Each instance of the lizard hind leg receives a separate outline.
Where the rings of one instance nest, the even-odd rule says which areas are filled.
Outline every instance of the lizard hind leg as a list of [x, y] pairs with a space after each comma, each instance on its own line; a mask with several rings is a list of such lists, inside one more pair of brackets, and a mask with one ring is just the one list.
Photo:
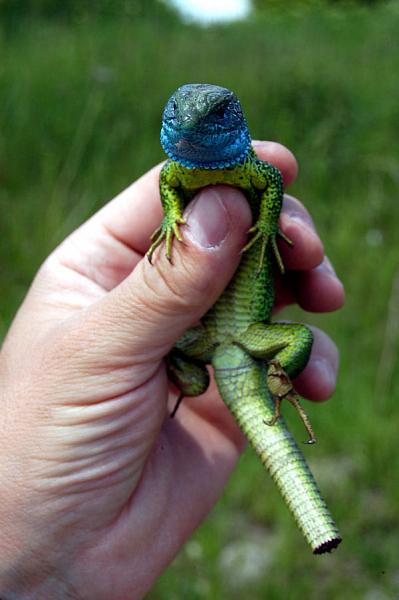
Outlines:
[[273, 417], [267, 424], [274, 425], [281, 416], [281, 401], [286, 398], [296, 409], [308, 433], [309, 438], [306, 443], [313, 444], [316, 440], [311, 424], [302, 406], [290, 378], [296, 377], [303, 369], [308, 361], [313, 341], [313, 336], [311, 332], [305, 325], [292, 323], [275, 323], [269, 324], [255, 323], [239, 336], [237, 343], [255, 358], [268, 360], [267, 382], [269, 389], [275, 401], [275, 411]]
[[209, 385], [209, 374], [205, 365], [199, 361], [185, 356], [177, 350], [172, 350], [167, 359], [167, 370], [169, 378], [179, 390], [179, 395], [172, 411], [169, 417], [174, 417], [184, 397], [197, 396], [205, 392]]
[[282, 367], [278, 360], [273, 359], [269, 363], [267, 378], [269, 389], [275, 401], [275, 412], [273, 417], [267, 424], [273, 426], [281, 416], [281, 404], [283, 399], [287, 399], [296, 409], [308, 433], [309, 439], [304, 443], [311, 444], [317, 443], [314, 432], [308, 417], [302, 406], [289, 377]]

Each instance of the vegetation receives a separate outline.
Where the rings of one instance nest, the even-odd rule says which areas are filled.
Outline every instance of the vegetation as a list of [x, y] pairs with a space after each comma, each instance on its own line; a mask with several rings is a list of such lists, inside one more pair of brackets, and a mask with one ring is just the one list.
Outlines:
[[[326, 250], [347, 287], [347, 306], [337, 314], [316, 316], [292, 310], [287, 314], [324, 327], [336, 339], [342, 358], [338, 390], [330, 403], [308, 406], [320, 444], [305, 451], [344, 535], [343, 545], [331, 556], [312, 557], [273, 487], [250, 450], [244, 456], [222, 500], [149, 595], [150, 600], [241, 598], [283, 600], [354, 598], [383, 600], [399, 597], [399, 511], [398, 394], [399, 298], [398, 237], [399, 129], [398, 81], [399, 65], [399, 3], [370, 6], [308, 4], [305, 13], [260, 10], [249, 22], [209, 29], [181, 25], [167, 9], [138, 10], [147, 3], [131, 2], [132, 9], [97, 13], [91, 10], [51, 17], [50, 3], [43, 0], [44, 12], [29, 10], [24, 16], [11, 1], [0, 3], [4, 26], [0, 31], [0, 94], [3, 108], [0, 114], [0, 335], [4, 333], [40, 262], [63, 237], [131, 181], [162, 158], [158, 138], [161, 110], [171, 91], [184, 82], [207, 81], [233, 88], [241, 99], [255, 137], [279, 140], [294, 150], [301, 166], [300, 177], [291, 192], [304, 199], [325, 241]], [[304, 434], [293, 418], [292, 426], [298, 439]]]

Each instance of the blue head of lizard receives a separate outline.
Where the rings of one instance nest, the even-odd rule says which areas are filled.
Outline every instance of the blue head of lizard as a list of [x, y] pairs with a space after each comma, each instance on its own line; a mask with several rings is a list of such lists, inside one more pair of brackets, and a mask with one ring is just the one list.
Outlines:
[[245, 161], [250, 144], [250, 134], [239, 101], [233, 92], [225, 88], [208, 84], [187, 84], [177, 89], [168, 101], [164, 110], [161, 133], [161, 144], [170, 158], [189, 168], [206, 168], [210, 169], [225, 168]]

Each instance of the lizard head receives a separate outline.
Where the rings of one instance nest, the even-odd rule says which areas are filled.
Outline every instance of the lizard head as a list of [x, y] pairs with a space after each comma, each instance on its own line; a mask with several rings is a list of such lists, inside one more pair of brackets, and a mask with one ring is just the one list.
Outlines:
[[250, 145], [250, 137], [247, 125], [238, 99], [235, 94], [226, 88], [208, 84], [187, 84], [177, 89], [168, 101], [164, 110], [161, 133], [161, 144], [170, 158], [189, 168], [208, 168], [212, 169], [229, 167], [244, 162]]

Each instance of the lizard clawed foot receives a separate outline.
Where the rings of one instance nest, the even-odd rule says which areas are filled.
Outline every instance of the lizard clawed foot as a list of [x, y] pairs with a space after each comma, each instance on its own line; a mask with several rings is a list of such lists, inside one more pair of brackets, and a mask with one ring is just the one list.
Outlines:
[[256, 224], [248, 230], [248, 234], [254, 233], [253, 237], [249, 241], [242, 249], [241, 254], [247, 251], [260, 239], [262, 244], [259, 258], [258, 265], [256, 272], [256, 276], [258, 276], [262, 270], [264, 262], [265, 255], [266, 249], [269, 239], [269, 235], [263, 232], [260, 228], [258, 224]]
[[285, 274], [285, 269], [277, 244], [276, 238], [277, 234], [288, 244], [292, 247], [293, 243], [279, 228], [276, 234], [269, 234], [264, 232], [258, 222], [248, 230], [248, 234], [255, 234], [244, 247], [241, 252], [247, 252], [259, 239], [262, 242], [256, 274], [258, 276], [262, 270], [267, 246], [270, 241], [275, 258], [281, 274]]
[[177, 217], [174, 221], [170, 222], [169, 220], [165, 222], [153, 232], [150, 238], [152, 243], [146, 255], [151, 265], [154, 252], [159, 245], [165, 240], [166, 249], [165, 254], [169, 262], [172, 262], [171, 256], [172, 254], [172, 249], [173, 239], [176, 238], [179, 242], [183, 242], [183, 238], [180, 232], [179, 225], [186, 225], [186, 221], [181, 217]]
[[[273, 237], [272, 242], [273, 251], [281, 274], [285, 274], [285, 268], [278, 248], [276, 240], [276, 237]], [[292, 247], [294, 245], [293, 243], [279, 228], [277, 232], [277, 233], [288, 245]]]
[[309, 435], [309, 439], [303, 443], [312, 444], [316, 443], [316, 439], [309, 419], [301, 404], [290, 379], [277, 360], [272, 360], [269, 362], [268, 379], [268, 387], [275, 401], [275, 411], [272, 419], [266, 422], [266, 425], [273, 426], [281, 416], [281, 404], [283, 399], [287, 399], [296, 409]]
[[[285, 269], [284, 264], [279, 251], [275, 235], [271, 239], [272, 246], [275, 258], [277, 262], [281, 274], [285, 274]], [[277, 236], [278, 234], [288, 245], [292, 247], [294, 245], [293, 243], [279, 228], [277, 232]]]
[[178, 397], [174, 407], [170, 414], [170, 418], [174, 418], [175, 415], [180, 405], [180, 404], [184, 397], [184, 393], [180, 393]]
[[293, 241], [284, 234], [280, 228], [279, 228], [277, 233], [289, 246], [293, 247], [294, 245]]

